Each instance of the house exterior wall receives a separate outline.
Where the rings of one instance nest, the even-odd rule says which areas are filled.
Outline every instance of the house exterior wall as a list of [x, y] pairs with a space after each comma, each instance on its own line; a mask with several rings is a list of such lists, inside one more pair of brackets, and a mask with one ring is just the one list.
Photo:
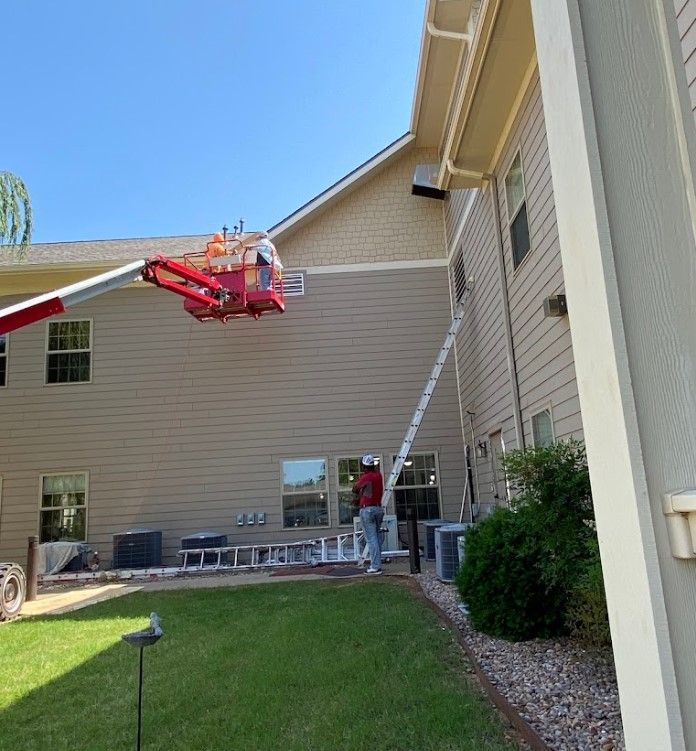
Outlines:
[[691, 103], [692, 111], [696, 111], [696, 0], [674, 0], [678, 32], [681, 43]]
[[416, 164], [438, 161], [435, 150], [411, 148], [395, 162], [388, 165], [379, 173], [287, 238], [277, 244], [285, 266], [300, 267], [366, 262], [381, 262], [441, 258], [445, 258], [445, 240], [441, 202], [411, 195], [412, 179]]
[[[516, 375], [519, 390], [525, 445], [532, 445], [531, 416], [546, 407], [551, 407], [555, 439], [582, 438], [582, 427], [568, 318], [544, 318], [542, 306], [544, 297], [564, 291], [563, 279], [541, 95], [538, 76], [533, 76], [495, 171], [498, 181], [498, 199]], [[459, 385], [464, 413], [466, 441], [471, 445], [479, 498], [485, 509], [496, 501], [490, 435], [500, 430], [506, 449], [517, 448], [510, 377], [508, 368], [502, 297], [490, 186], [476, 192], [469, 206], [471, 190], [453, 191], [447, 202], [445, 217], [448, 245], [451, 249], [450, 277], [461, 248], [467, 276], [475, 279], [464, 321], [456, 342]], [[513, 263], [505, 193], [505, 175], [519, 149], [522, 157], [531, 245], [531, 249], [516, 270]], [[488, 457], [475, 459], [472, 447], [480, 441], [489, 443]], [[467, 412], [473, 412], [473, 438]]]
[[[337, 532], [336, 458], [370, 451], [383, 454], [387, 473], [450, 321], [446, 267], [307, 275], [305, 297], [289, 298], [285, 315], [234, 321], [225, 326], [199, 323], [183, 313], [180, 301], [155, 289], [130, 287], [82, 304], [68, 318], [93, 320], [93, 376], [91, 384], [44, 386], [46, 321], [11, 333], [8, 388], [0, 389], [0, 476], [3, 480], [0, 513], [0, 558], [24, 561], [27, 536], [38, 532], [40, 473], [89, 471], [88, 542], [109, 562], [112, 535], [133, 527], [162, 528], [165, 562], [175, 563], [180, 537], [209, 528], [227, 533], [231, 543], [301, 539]], [[443, 514], [457, 515], [463, 491], [462, 445], [453, 362], [445, 368], [413, 450], [438, 453]], [[281, 512], [281, 459], [328, 457], [331, 527], [283, 530]], [[266, 512], [266, 527], [236, 526], [236, 513]]]
[[[526, 445], [532, 445], [531, 415], [547, 406], [551, 406], [555, 439], [582, 437], [582, 425], [568, 316], [545, 319], [542, 306], [544, 297], [565, 292], [541, 93], [538, 76], [534, 76], [497, 169], [502, 232], [515, 356]], [[518, 150], [521, 154], [524, 174], [531, 249], [516, 270], [513, 263], [505, 193], [505, 175]]]

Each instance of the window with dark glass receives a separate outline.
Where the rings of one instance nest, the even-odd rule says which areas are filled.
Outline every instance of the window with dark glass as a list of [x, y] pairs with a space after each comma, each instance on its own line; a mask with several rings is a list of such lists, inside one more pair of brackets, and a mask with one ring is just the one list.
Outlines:
[[282, 500], [283, 524], [284, 528], [329, 526], [329, 512], [326, 467], [326, 460], [322, 458], [286, 460], [282, 462]]
[[518, 266], [530, 250], [530, 239], [527, 212], [523, 168], [520, 153], [518, 153], [512, 163], [505, 179], [505, 186], [508, 220], [514, 267]]
[[440, 518], [439, 479], [435, 454], [410, 454], [406, 459], [402, 470], [395, 484], [394, 497], [397, 517], [399, 521], [405, 521], [407, 509], [411, 507], [416, 509], [417, 520], [422, 521]]
[[84, 473], [47, 475], [41, 477], [40, 543], [64, 540], [86, 541], [87, 491], [87, 475]]
[[91, 381], [91, 323], [88, 319], [80, 321], [57, 321], [48, 323], [48, 334], [46, 364], [46, 384], [74, 383], [83, 383]]

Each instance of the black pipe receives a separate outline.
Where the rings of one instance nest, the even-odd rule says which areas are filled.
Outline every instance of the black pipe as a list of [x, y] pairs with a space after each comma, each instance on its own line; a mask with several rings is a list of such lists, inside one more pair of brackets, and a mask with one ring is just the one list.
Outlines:
[[407, 533], [409, 553], [410, 573], [412, 574], [421, 572], [420, 561], [420, 554], [418, 538], [417, 517], [415, 507], [409, 506], [406, 513], [407, 519]]

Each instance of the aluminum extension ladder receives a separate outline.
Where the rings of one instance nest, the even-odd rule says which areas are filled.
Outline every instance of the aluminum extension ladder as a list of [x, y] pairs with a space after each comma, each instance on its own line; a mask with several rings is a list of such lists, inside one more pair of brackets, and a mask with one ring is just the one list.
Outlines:
[[397, 456], [385, 485], [381, 503], [382, 507], [386, 509], [393, 496], [394, 488], [416, 436], [449, 353], [454, 343], [464, 317], [464, 306], [470, 290], [467, 288], [453, 315], [445, 338], [429, 377], [425, 385]]

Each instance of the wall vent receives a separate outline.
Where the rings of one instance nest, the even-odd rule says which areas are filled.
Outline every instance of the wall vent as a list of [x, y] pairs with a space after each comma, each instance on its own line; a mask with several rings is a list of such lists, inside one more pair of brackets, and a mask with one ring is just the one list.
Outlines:
[[290, 272], [283, 274], [282, 279], [283, 293], [285, 297], [297, 296], [301, 296], [305, 294], [304, 272]]

